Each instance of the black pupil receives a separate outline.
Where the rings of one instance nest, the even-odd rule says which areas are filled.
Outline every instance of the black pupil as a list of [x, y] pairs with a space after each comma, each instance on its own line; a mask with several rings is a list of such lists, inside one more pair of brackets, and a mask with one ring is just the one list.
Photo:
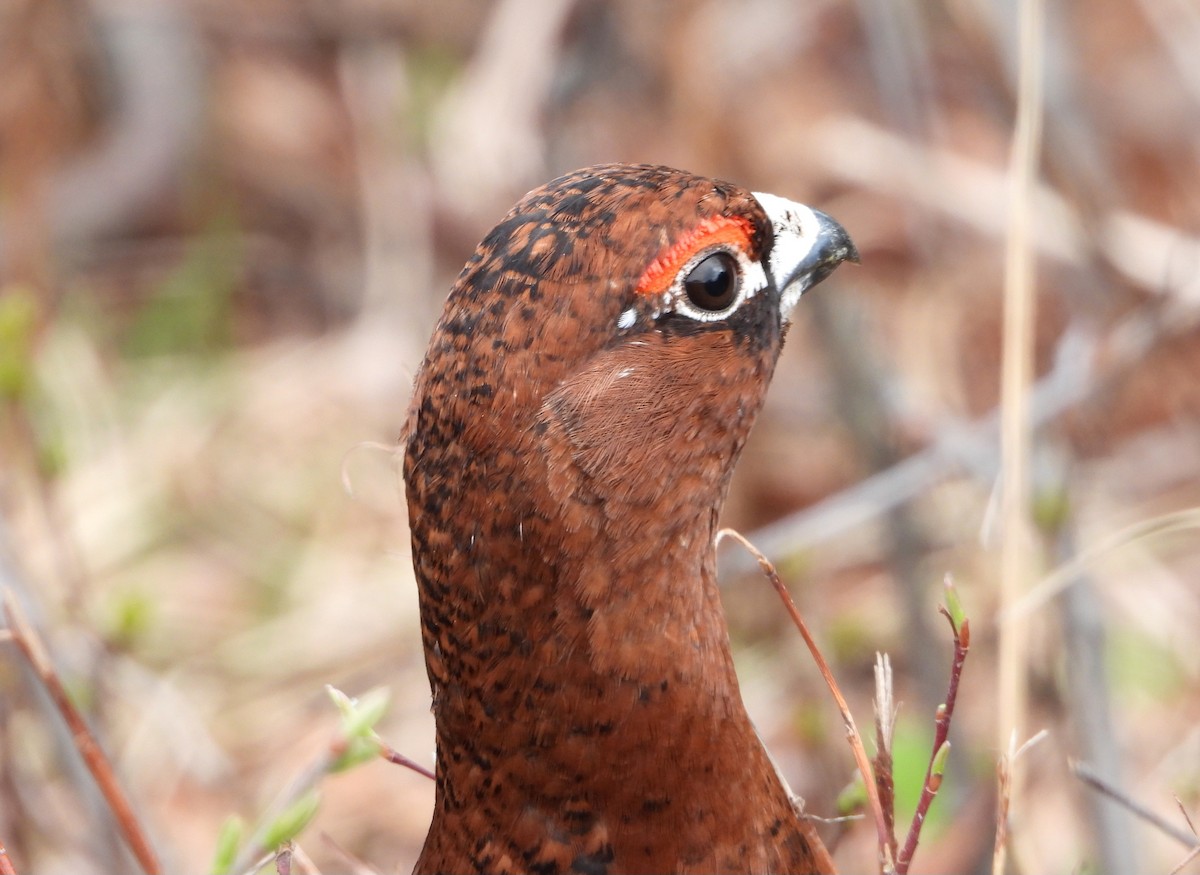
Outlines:
[[690, 302], [698, 308], [708, 311], [720, 311], [731, 305], [736, 297], [737, 289], [737, 264], [733, 256], [726, 252], [716, 252], [706, 257], [693, 268], [684, 280], [684, 289]]

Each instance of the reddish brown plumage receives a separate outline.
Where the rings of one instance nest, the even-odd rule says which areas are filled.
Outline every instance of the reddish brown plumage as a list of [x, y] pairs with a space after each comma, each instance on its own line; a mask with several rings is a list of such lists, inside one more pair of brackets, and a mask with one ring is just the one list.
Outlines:
[[[752, 260], [771, 248], [772, 225], [757, 199], [738, 187], [663, 168], [610, 165], [579, 171], [528, 194], [483, 241], [454, 286], [415, 384], [404, 465], [425, 648], [437, 726], [436, 810], [417, 872], [830, 871], [830, 860], [809, 822], [798, 817], [742, 706], [715, 579], [713, 535], [732, 469], [763, 398], [783, 338], [778, 289], [765, 290], [717, 322], [697, 322], [636, 294], [635, 285], [658, 256], [708, 218], [726, 216], [749, 222]], [[842, 249], [821, 261], [824, 272], [853, 252], [844, 236]]]

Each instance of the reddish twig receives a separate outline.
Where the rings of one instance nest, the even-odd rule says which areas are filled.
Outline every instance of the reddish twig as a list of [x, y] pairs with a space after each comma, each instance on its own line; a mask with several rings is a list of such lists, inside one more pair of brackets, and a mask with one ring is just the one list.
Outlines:
[[432, 780], [437, 780], [434, 772], [414, 761], [398, 751], [381, 739], [377, 738], [381, 756], [387, 761], [407, 768]]
[[17, 875], [16, 871], [12, 863], [5, 846], [0, 842], [0, 875]]
[[733, 529], [723, 528], [717, 535], [718, 542], [724, 536], [732, 537], [745, 547], [754, 557], [782, 600], [792, 620], [805, 642], [840, 711], [854, 759], [862, 776], [875, 823], [880, 854], [881, 869], [887, 875], [896, 872], [891, 852], [887, 822], [866, 752], [849, 707], [827, 663], [772, 563], [740, 533]]
[[906, 874], [918, 844], [921, 831], [930, 806], [940, 787], [945, 760], [949, 747], [948, 734], [957, 697], [961, 676], [970, 645], [970, 633], [969, 620], [964, 617], [958, 625], [950, 611], [939, 605], [939, 611], [949, 622], [954, 638], [955, 649], [948, 687], [946, 701], [937, 708], [935, 722], [935, 737], [920, 799], [912, 820], [908, 834], [896, 861], [898, 875]]
[[143, 871], [149, 875], [158, 875], [161, 871], [159, 861], [137, 819], [128, 798], [120, 786], [112, 766], [79, 712], [71, 701], [49, 657], [47, 650], [9, 590], [2, 590], [2, 600], [12, 640], [31, 666], [70, 730], [74, 743], [110, 808], [121, 832]]

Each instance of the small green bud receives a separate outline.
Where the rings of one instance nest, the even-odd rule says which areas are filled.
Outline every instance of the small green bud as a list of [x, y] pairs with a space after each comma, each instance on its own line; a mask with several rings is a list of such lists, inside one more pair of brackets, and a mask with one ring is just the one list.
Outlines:
[[234, 862], [245, 831], [245, 822], [236, 814], [225, 819], [218, 834], [217, 843], [210, 871], [213, 875], [227, 875]]
[[294, 839], [308, 824], [316, 814], [320, 803], [320, 793], [314, 788], [295, 801], [284, 811], [264, 830], [262, 844], [265, 848], [273, 849], [285, 842]]

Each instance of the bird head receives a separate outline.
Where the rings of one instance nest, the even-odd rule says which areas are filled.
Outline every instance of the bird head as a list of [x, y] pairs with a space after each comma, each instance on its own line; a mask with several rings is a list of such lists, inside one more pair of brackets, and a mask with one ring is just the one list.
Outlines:
[[[671, 491], [694, 503], [717, 499], [764, 397], [795, 301], [845, 260], [857, 261], [857, 252], [843, 228], [822, 212], [780, 197], [753, 193], [731, 184], [657, 166], [602, 165], [569, 174], [527, 194], [482, 241], [451, 292], [417, 383], [410, 434], [433, 428], [461, 445], [466, 458], [502, 458], [485, 467], [500, 489], [525, 488], [521, 471], [546, 479], [555, 493], [577, 492], [581, 472], [602, 498], [649, 506]], [[511, 466], [513, 454], [541, 455], [547, 469], [531, 460]], [[686, 494], [689, 483], [704, 494]]]

